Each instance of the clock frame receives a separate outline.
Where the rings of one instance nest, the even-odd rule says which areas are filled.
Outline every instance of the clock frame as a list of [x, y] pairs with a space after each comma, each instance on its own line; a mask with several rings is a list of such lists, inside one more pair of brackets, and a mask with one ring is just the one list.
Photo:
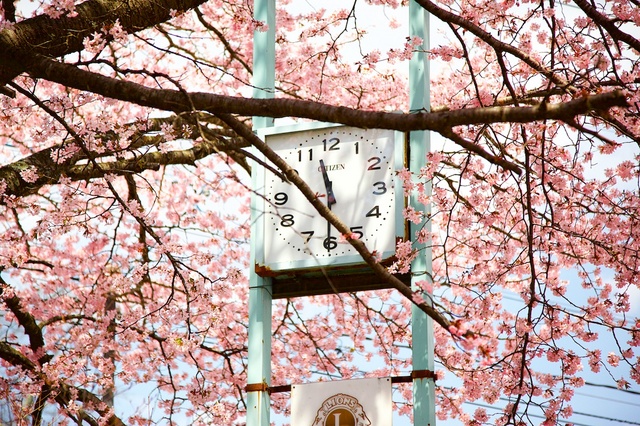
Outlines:
[[[376, 251], [382, 260], [391, 259], [395, 254], [396, 241], [406, 233], [402, 212], [405, 204], [402, 185], [395, 172], [404, 166], [405, 152], [405, 138], [403, 133], [390, 130], [366, 129], [317, 122], [260, 129], [258, 135], [300, 175], [328, 206], [366, 245], [370, 251]], [[256, 242], [256, 269], [267, 275], [291, 271], [333, 268], [357, 267], [364, 264], [362, 258], [344, 238], [319, 214], [298, 189], [263, 167], [254, 176], [258, 195], [253, 207], [259, 209], [261, 219], [258, 224], [260, 241]]]

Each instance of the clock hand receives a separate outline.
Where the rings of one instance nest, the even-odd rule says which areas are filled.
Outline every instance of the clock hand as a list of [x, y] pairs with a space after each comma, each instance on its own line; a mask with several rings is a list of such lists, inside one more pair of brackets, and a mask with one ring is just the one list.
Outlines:
[[[329, 179], [324, 162], [321, 158], [320, 163], [320, 169], [322, 173], [326, 191], [327, 193], [327, 206], [331, 211], [331, 206], [336, 203], [335, 196], [332, 189], [332, 183]], [[324, 247], [330, 252], [332, 247], [331, 230], [331, 225], [329, 221], [327, 221], [327, 237], [324, 242]]]
[[331, 209], [331, 205], [335, 204], [336, 200], [334, 194], [332, 190], [332, 183], [329, 179], [323, 160], [321, 158], [320, 163], [320, 168], [322, 173], [325, 186], [327, 194], [327, 204], [330, 210]]

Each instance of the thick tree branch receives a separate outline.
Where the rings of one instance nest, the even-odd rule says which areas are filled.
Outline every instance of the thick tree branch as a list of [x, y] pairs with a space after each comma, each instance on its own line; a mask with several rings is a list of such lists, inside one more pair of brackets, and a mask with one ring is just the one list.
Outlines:
[[200, 92], [186, 93], [176, 90], [150, 88], [136, 83], [123, 81], [80, 69], [74, 66], [50, 60], [41, 56], [34, 55], [17, 59], [29, 62], [28, 67], [32, 76], [49, 80], [69, 87], [102, 95], [107, 97], [167, 111], [182, 112], [190, 111], [194, 108], [214, 114], [224, 113], [248, 116], [287, 117], [297, 117], [344, 124], [362, 128], [377, 128], [404, 131], [424, 130], [445, 131], [457, 126], [509, 122], [525, 123], [542, 120], [563, 120], [595, 111], [604, 111], [614, 107], [627, 107], [626, 96], [620, 91], [616, 91], [579, 97], [567, 102], [553, 104], [545, 103], [530, 107], [495, 107], [473, 108], [432, 113], [426, 112], [403, 114], [361, 110], [309, 101], [290, 99], [255, 99], [218, 95]]
[[491, 34], [469, 20], [439, 7], [434, 3], [428, 0], [416, 0], [417, 3], [426, 10], [444, 22], [455, 24], [468, 31], [492, 47], [498, 55], [504, 52], [508, 53], [519, 59], [560, 87], [573, 93], [578, 90], [570, 87], [570, 83], [536, 60], [532, 56], [517, 48], [494, 37]]
[[27, 371], [31, 371], [35, 369], [35, 364], [26, 357], [20, 352], [7, 343], [0, 341], [0, 358], [6, 361], [12, 365], [21, 367]]
[[[345, 124], [363, 128], [380, 128], [404, 131], [419, 130], [434, 130], [450, 138], [454, 126], [502, 122], [529, 122], [546, 119], [572, 121], [575, 116], [626, 104], [625, 96], [618, 91], [577, 98], [569, 102], [554, 104], [543, 104], [531, 107], [487, 107], [429, 113], [401, 114], [360, 110], [308, 101], [285, 99], [252, 99], [203, 93], [185, 93], [175, 90], [149, 88], [135, 83], [114, 79], [41, 57], [33, 58], [33, 74], [69, 86], [140, 105], [179, 113], [192, 112], [194, 108], [214, 114], [227, 113], [249, 116], [298, 117]], [[53, 163], [50, 150], [44, 150], [25, 159], [0, 169], [0, 176], [7, 184], [6, 195], [22, 196], [32, 194], [44, 185], [57, 183], [63, 174], [75, 180], [97, 177], [107, 173], [139, 172], [148, 168], [156, 168], [162, 164], [191, 164], [196, 160], [224, 147], [216, 147], [203, 144], [190, 151], [177, 152], [166, 155], [150, 153], [136, 158], [114, 162], [100, 167]], [[518, 171], [519, 166], [487, 153], [481, 146], [465, 141], [462, 147], [482, 155], [485, 159], [509, 170]], [[41, 173], [36, 182], [25, 182], [19, 173], [33, 166]], [[460, 138], [453, 138], [454, 142], [461, 144]]]
[[2, 0], [1, 4], [4, 12], [4, 19], [9, 22], [15, 22], [15, 13], [16, 11], [14, 1], [18, 1], [16, 0]]
[[622, 41], [632, 47], [640, 55], [640, 39], [635, 38], [629, 34], [619, 29], [612, 20], [608, 19], [605, 15], [601, 14], [596, 8], [584, 0], [573, 0], [585, 13], [590, 18], [597, 24], [606, 30], [614, 39]]
[[[44, 339], [42, 330], [36, 321], [34, 317], [23, 309], [20, 299], [15, 295], [8, 297], [3, 297], [2, 299], [6, 305], [16, 318], [27, 336], [28, 336], [31, 350], [36, 354], [44, 347]], [[4, 293], [4, 288], [8, 286], [4, 280], [0, 275], [0, 296]], [[40, 354], [38, 361], [42, 364], [51, 358], [45, 354]]]
[[[50, 158], [51, 149], [44, 150], [9, 165], [0, 168], [0, 181], [4, 180], [7, 186], [3, 195], [11, 197], [22, 197], [35, 194], [41, 187], [58, 183], [61, 177], [65, 176], [74, 181], [89, 180], [103, 177], [108, 174], [119, 175], [137, 174], [147, 170], [158, 170], [160, 166], [181, 164], [194, 165], [196, 161], [215, 153], [224, 152], [230, 149], [226, 144], [215, 141], [204, 141], [189, 149], [165, 152], [151, 152], [127, 159], [81, 164], [59, 164]], [[33, 182], [26, 182], [19, 173], [32, 167], [35, 167], [38, 174], [37, 180]]]
[[[434, 130], [450, 138], [454, 126], [502, 122], [529, 122], [546, 119], [564, 120], [572, 123], [575, 116], [626, 105], [625, 95], [618, 91], [577, 98], [565, 103], [545, 104], [529, 107], [487, 107], [429, 113], [401, 114], [360, 110], [308, 101], [285, 99], [252, 99], [203, 93], [185, 93], [175, 90], [149, 88], [135, 83], [114, 79], [41, 57], [33, 58], [35, 75], [83, 90], [144, 106], [181, 113], [193, 112], [193, 108], [214, 114], [227, 113], [249, 116], [298, 117], [345, 124], [363, 128], [383, 128], [403, 131], [420, 130]], [[99, 168], [92, 165], [79, 166], [74, 163], [57, 164], [52, 159], [51, 153], [54, 148], [45, 150], [0, 169], [0, 176], [7, 184], [5, 195], [23, 196], [35, 193], [42, 185], [55, 184], [64, 174], [75, 180], [96, 178], [107, 173], [134, 173], [168, 164], [189, 164], [218, 150], [225, 150], [224, 146], [211, 146], [205, 143], [191, 149], [163, 154], [155, 152], [130, 159], [101, 164]], [[479, 145], [453, 138], [452, 140], [497, 165], [515, 172], [519, 171], [519, 166], [490, 154]], [[19, 173], [35, 166], [40, 176], [36, 182], [25, 182]]]
[[[335, 227], [341, 234], [346, 236], [351, 235], [351, 231], [327, 206], [307, 184], [303, 181], [292, 167], [280, 157], [264, 142], [258, 137], [245, 125], [229, 114], [217, 114], [221, 119], [231, 128], [257, 148], [268, 159], [281, 170], [288, 180], [294, 184], [321, 215]], [[363, 259], [380, 278], [389, 284], [407, 298], [446, 330], [448, 330], [451, 322], [426, 301], [417, 302], [411, 288], [389, 272], [387, 268], [380, 264], [373, 253], [369, 251], [365, 244], [359, 239], [347, 238], [349, 242], [363, 258]]]
[[[79, 142], [72, 140], [35, 153], [30, 156], [0, 168], [0, 178], [6, 185], [3, 195], [11, 197], [22, 197], [36, 193], [43, 186], [58, 183], [61, 177], [66, 176], [73, 181], [86, 180], [102, 177], [106, 174], [122, 175], [142, 172], [148, 169], [157, 170], [161, 165], [178, 164], [191, 164], [213, 153], [226, 152], [237, 161], [244, 161], [243, 154], [237, 143], [244, 140], [238, 138], [234, 141], [228, 131], [221, 129], [211, 129], [200, 122], [221, 126], [220, 122], [212, 116], [203, 113], [199, 114], [183, 114], [162, 119], [152, 119], [144, 129], [135, 132], [129, 139], [129, 145], [126, 150], [131, 153], [132, 158], [78, 164], [89, 159], [85, 150], [79, 150], [70, 157], [60, 162], [58, 152], [64, 152], [69, 146]], [[165, 142], [165, 136], [161, 134], [150, 134], [150, 132], [163, 132], [162, 124], [170, 124], [175, 132], [174, 136], [195, 139], [202, 134], [204, 141], [190, 149], [176, 151], [162, 152], [157, 151], [140, 154], [135, 151], [145, 147], [155, 146]], [[12, 83], [11, 86], [24, 95], [30, 98], [44, 109], [49, 110], [43, 103], [21, 87]], [[122, 151], [105, 150], [99, 153], [91, 152], [93, 160], [106, 157], [112, 157]], [[33, 168], [37, 171], [38, 177], [35, 181], [25, 181], [20, 173]], [[117, 134], [100, 134], [99, 140], [107, 140], [118, 138]]]
[[132, 33], [165, 22], [171, 18], [171, 11], [182, 12], [206, 2], [206, 0], [90, 0], [75, 6], [76, 16], [72, 17], [65, 15], [55, 19], [47, 15], [41, 15], [19, 22], [10, 29], [6, 29], [0, 32], [0, 86], [4, 85], [26, 69], [18, 63], [9, 67], [6, 60], [20, 54], [35, 53], [51, 57], [58, 57], [83, 50], [83, 39], [101, 31], [103, 27], [115, 24], [116, 20], [125, 32]]
[[[15, 316], [29, 338], [31, 350], [36, 353], [44, 347], [44, 340], [41, 328], [40, 328], [32, 315], [24, 311], [21, 305], [20, 300], [16, 295], [3, 299], [7, 306]], [[42, 362], [49, 357], [41, 357]]]

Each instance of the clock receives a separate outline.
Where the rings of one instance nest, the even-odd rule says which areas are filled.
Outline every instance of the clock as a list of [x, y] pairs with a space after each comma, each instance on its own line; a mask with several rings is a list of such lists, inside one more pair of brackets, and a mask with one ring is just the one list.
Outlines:
[[[368, 129], [313, 123], [302, 125], [261, 129], [260, 135], [271, 148], [288, 163], [340, 220], [350, 228], [352, 235], [362, 240], [370, 251], [375, 251], [384, 259], [394, 255], [397, 237], [404, 234], [402, 215], [404, 199], [401, 185], [395, 173], [404, 163], [404, 134], [390, 130]], [[260, 181], [262, 206], [262, 237], [260, 263], [272, 271], [282, 271], [323, 266], [363, 264], [362, 258], [342, 235], [322, 217], [296, 187], [264, 167]]]

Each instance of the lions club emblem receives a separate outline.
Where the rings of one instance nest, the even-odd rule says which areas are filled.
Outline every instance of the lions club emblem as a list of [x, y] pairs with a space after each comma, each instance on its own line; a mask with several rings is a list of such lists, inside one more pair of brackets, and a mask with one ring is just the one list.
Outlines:
[[326, 399], [318, 410], [312, 426], [370, 426], [371, 422], [367, 416], [357, 398], [346, 394], [339, 393]]

